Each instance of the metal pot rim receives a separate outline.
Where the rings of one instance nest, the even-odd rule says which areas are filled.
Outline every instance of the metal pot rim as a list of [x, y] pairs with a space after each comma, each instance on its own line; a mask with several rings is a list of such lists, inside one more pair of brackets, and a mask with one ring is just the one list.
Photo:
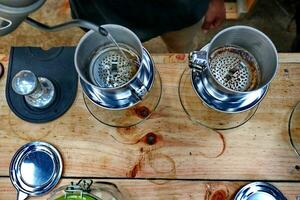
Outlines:
[[[80, 80], [81, 86], [83, 90], [84, 95], [95, 105], [105, 109], [114, 110], [124, 110], [136, 105], [142, 101], [144, 99], [141, 99], [127, 106], [121, 107], [120, 108], [108, 107], [104, 106], [97, 102], [96, 102], [91, 98], [89, 90], [87, 87], [95, 87], [90, 85], [86, 82], [80, 77]], [[154, 62], [148, 51], [144, 48], [143, 49], [143, 58], [145, 55], [147, 59], [144, 60], [149, 60], [149, 62], [147, 63], [153, 70], [153, 79], [150, 86], [149, 85], [148, 91], [150, 91], [153, 87], [157, 78], [160, 82], [162, 81], [159, 73], [155, 66]], [[147, 93], [145, 97], [149, 94]], [[161, 85], [160, 87], [162, 87]]]
[[266, 83], [260, 86], [261, 87], [250, 91], [236, 91], [229, 88], [224, 87], [222, 84], [219, 84], [220, 87], [231, 92], [238, 94], [248, 94], [252, 92], [257, 91], [266, 86], [270, 84], [270, 83], [274, 78], [279, 68], [278, 58], [278, 54], [275, 46], [269, 37], [265, 36], [267, 35], [257, 29], [254, 28], [249, 26], [238, 25], [236, 26], [232, 26], [224, 29], [217, 33], [210, 42], [201, 49], [202, 52], [202, 50], [207, 52], [206, 57], [206, 58], [208, 65], [208, 70], [212, 78], [218, 83], [219, 83], [217, 79], [212, 75], [211, 70], [209, 66], [209, 57], [208, 53], [211, 49], [210, 48], [211, 44], [222, 34], [225, 32], [239, 28], [240, 29], [245, 29], [250, 30], [259, 34], [267, 40], [270, 45], [271, 45], [275, 55], [276, 59], [276, 69], [273, 74], [271, 79]]
[[[92, 30], [90, 30], [82, 37], [81, 38], [78, 44], [79, 44], [76, 48], [74, 58], [75, 67], [77, 72], [82, 80], [87, 84], [89, 84], [98, 89], [110, 91], [111, 90], [116, 90], [122, 88], [127, 85], [129, 84], [137, 77], [141, 70], [141, 67], [139, 67], [139, 68], [135, 74], [130, 80], [123, 84], [117, 87], [110, 88], [104, 87], [100, 87], [89, 81], [84, 78], [84, 76], [82, 76], [76, 61], [78, 57], [78, 54], [79, 48], [82, 44], [88, 37], [96, 32]], [[131, 32], [135, 38], [139, 41], [140, 41], [138, 37], [129, 29], [125, 27], [119, 25], [113, 24], [107, 24], [102, 26], [104, 27], [104, 28], [108, 26], [113, 27], [118, 27], [126, 30], [127, 31]], [[144, 58], [140, 58], [140, 62], [142, 63], [142, 59]], [[142, 46], [142, 51], [145, 50]]]

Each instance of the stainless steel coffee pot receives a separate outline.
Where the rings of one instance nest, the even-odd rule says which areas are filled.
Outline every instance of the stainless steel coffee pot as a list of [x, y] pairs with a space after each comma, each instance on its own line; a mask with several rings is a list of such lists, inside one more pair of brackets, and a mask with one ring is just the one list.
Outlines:
[[[196, 121], [211, 128], [220, 129], [232, 128], [240, 125], [246, 122], [254, 113], [258, 105], [265, 95], [271, 81], [274, 77], [278, 68], [278, 58], [276, 48], [270, 39], [263, 33], [256, 29], [246, 26], [234, 26], [223, 30], [216, 35], [208, 44], [199, 51], [195, 51], [190, 54], [189, 61], [190, 70], [186, 70], [182, 77], [179, 90], [182, 105], [192, 120]], [[192, 87], [192, 93], [195, 98], [187, 98], [185, 90], [191, 90]], [[196, 112], [200, 110], [203, 105], [202, 112]], [[189, 80], [185, 77], [188, 76]]]
[[25, 20], [28, 15], [35, 11], [39, 8], [44, 4], [46, 0], [0, 0], [0, 36], [7, 34], [13, 31]]
[[[133, 32], [126, 28], [118, 25], [109, 24], [101, 26], [110, 34], [108, 36], [104, 36], [91, 31], [85, 34], [81, 39], [75, 51], [75, 63], [76, 69], [80, 77], [80, 81], [84, 94], [85, 101], [88, 108], [92, 115], [102, 122], [109, 125], [119, 127], [126, 127], [135, 125], [149, 117], [158, 104], [161, 93], [161, 84], [159, 75], [154, 66], [154, 63], [149, 53], [143, 48], [139, 39]], [[129, 62], [124, 58], [129, 57]], [[133, 60], [133, 63], [129, 63]]]
[[85, 20], [77, 19], [53, 26], [49, 26], [45, 24], [39, 22], [29, 17], [28, 16], [35, 11], [41, 7], [47, 0], [0, 0], [0, 36], [2, 36], [10, 33], [13, 31], [24, 21], [30, 25], [41, 30], [51, 32], [58, 31], [73, 27], [80, 27], [88, 29], [93, 30], [100, 33], [105, 35], [107, 33], [103, 28]]

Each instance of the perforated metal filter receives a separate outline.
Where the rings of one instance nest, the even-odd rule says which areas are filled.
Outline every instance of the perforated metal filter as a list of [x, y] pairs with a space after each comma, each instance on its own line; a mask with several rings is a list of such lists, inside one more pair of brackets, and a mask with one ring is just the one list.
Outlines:
[[260, 79], [260, 75], [258, 65], [254, 57], [247, 51], [243, 49], [235, 47], [224, 47], [217, 49], [211, 54], [210, 59], [210, 68], [213, 75], [218, 82], [225, 87], [232, 90], [237, 91], [249, 91], [255, 89], [258, 84]]
[[118, 87], [126, 83], [132, 79], [138, 70], [139, 64], [139, 59], [137, 55], [131, 49], [121, 47], [119, 48], [123, 51], [127, 58], [124, 57], [118, 48], [119, 47], [107, 47], [99, 50], [94, 54], [91, 64], [90, 62], [90, 76], [93, 82], [100, 87], [105, 88], [113, 88]]

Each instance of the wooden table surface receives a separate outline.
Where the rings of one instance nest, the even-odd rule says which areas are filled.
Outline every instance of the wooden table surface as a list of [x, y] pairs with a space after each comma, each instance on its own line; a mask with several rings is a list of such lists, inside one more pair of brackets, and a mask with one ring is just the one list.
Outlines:
[[[0, 80], [0, 199], [16, 199], [15, 191], [9, 180], [9, 163], [16, 150], [26, 143], [37, 140], [48, 142], [56, 146], [62, 155], [64, 166], [63, 177], [60, 185], [68, 183], [72, 180], [84, 177], [114, 182], [130, 195], [130, 199], [208, 199], [209, 190], [227, 190], [231, 199], [240, 187], [249, 182], [260, 180], [270, 182], [278, 187], [288, 199], [296, 199], [300, 194], [300, 158], [296, 156], [289, 142], [288, 131], [288, 118], [293, 107], [300, 99], [300, 54], [280, 54], [280, 68], [276, 77], [273, 81], [268, 93], [253, 118], [243, 126], [230, 130], [217, 132], [192, 123], [182, 109], [177, 92], [180, 76], [187, 64], [187, 56], [183, 54], [165, 54], [161, 55], [153, 55], [157, 68], [161, 75], [163, 87], [162, 99], [155, 113], [144, 123], [135, 127], [124, 129], [108, 127], [100, 123], [89, 114], [83, 102], [81, 87], [79, 87], [77, 97], [71, 109], [64, 115], [51, 123], [39, 124], [32, 124], [18, 119], [10, 110], [5, 100], [6, 69], [4, 76]], [[145, 139], [150, 132], [157, 136], [156, 144], [148, 145]], [[8, 57], [0, 54], [0, 61], [7, 67]], [[34, 198], [37, 199], [46, 199], [46, 197]]]

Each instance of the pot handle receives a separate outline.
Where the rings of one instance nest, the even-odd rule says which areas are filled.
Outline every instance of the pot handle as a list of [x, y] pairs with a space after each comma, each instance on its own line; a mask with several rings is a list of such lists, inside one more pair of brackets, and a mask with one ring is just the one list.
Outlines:
[[29, 195], [20, 191], [18, 191], [17, 196], [17, 200], [23, 200], [27, 199]]
[[131, 88], [134, 95], [135, 93], [136, 97], [137, 97], [141, 100], [142, 100], [144, 96], [148, 93], [148, 91], [145, 85], [137, 78], [134, 82], [129, 85]]
[[12, 25], [12, 21], [9, 20], [5, 18], [1, 17], [0, 18], [0, 31], [8, 28]]
[[201, 72], [205, 70], [206, 69], [208, 65], [207, 58], [207, 51], [203, 50], [199, 51], [194, 51], [189, 54], [189, 67], [192, 69], [194, 69]]
[[39, 22], [29, 17], [28, 16], [25, 20], [25, 22], [34, 27], [40, 30], [42, 30], [48, 32], [54, 32], [63, 30], [74, 27], [79, 27], [92, 30], [106, 37], [109, 34], [107, 30], [101, 26], [99, 26], [95, 24], [85, 20], [80, 19], [76, 19], [68, 21], [64, 23], [52, 26], [49, 26], [45, 24]]

